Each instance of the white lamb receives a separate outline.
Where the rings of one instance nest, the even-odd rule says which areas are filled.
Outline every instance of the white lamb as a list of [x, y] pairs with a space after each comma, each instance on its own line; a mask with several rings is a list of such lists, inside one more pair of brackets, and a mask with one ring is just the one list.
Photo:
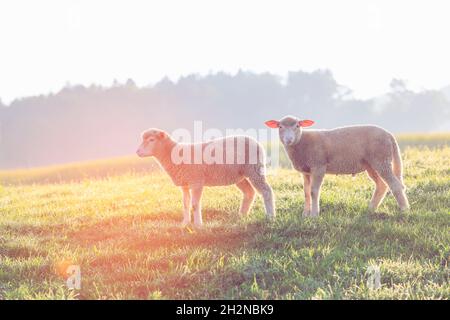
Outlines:
[[287, 116], [279, 121], [273, 120], [267, 121], [266, 125], [271, 128], [278, 128], [280, 138], [295, 169], [303, 173], [304, 183], [305, 204], [303, 216], [318, 216], [320, 211], [319, 204], [321, 184], [326, 173], [335, 174], [356, 174], [363, 171], [367, 171], [368, 175], [375, 182], [376, 187], [369, 205], [369, 211], [375, 211], [386, 194], [388, 185], [394, 195], [402, 212], [410, 207], [405, 194], [402, 178], [402, 162], [398, 145], [393, 135], [380, 127], [369, 125], [350, 126], [327, 130], [305, 130], [301, 128], [311, 126], [314, 122], [310, 120], [301, 120], [292, 116]]
[[[240, 209], [240, 214], [244, 215], [249, 212], [255, 197], [255, 189], [263, 196], [267, 217], [275, 218], [275, 210], [272, 190], [266, 181], [265, 172], [265, 160], [263, 148], [252, 138], [243, 136], [222, 138], [199, 144], [182, 144], [175, 141], [164, 131], [157, 129], [148, 129], [142, 135], [142, 142], [137, 152], [138, 156], [143, 157], [154, 156], [171, 178], [175, 185], [181, 187], [183, 194], [184, 217], [182, 224], [187, 225], [191, 220], [191, 206], [194, 213], [194, 225], [202, 226], [201, 201], [203, 186], [221, 186], [235, 184], [243, 192], [243, 198]], [[196, 161], [199, 150], [201, 155], [210, 155], [210, 159], [200, 159], [200, 162]]]

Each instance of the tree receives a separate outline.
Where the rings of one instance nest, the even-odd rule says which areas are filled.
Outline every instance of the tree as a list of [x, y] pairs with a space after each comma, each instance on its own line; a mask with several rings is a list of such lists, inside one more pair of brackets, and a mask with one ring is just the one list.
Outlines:
[[392, 92], [404, 92], [409, 91], [407, 88], [407, 84], [405, 80], [399, 79], [393, 78], [390, 83], [390, 87]]

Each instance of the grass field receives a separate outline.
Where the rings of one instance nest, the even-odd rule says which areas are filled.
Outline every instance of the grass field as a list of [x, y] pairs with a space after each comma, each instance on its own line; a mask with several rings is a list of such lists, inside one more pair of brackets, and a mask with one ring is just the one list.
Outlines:
[[[0, 299], [152, 299], [183, 298], [216, 299], [220, 298], [263, 299], [450, 299], [450, 135], [433, 136], [399, 136], [404, 162], [405, 180], [412, 209], [407, 215], [398, 213], [393, 195], [388, 195], [378, 212], [371, 214], [365, 211], [374, 186], [364, 174], [349, 176], [327, 176], [323, 187], [321, 216], [317, 219], [302, 219], [303, 195], [300, 175], [292, 170], [282, 168], [268, 177], [277, 198], [278, 216], [275, 222], [270, 223], [264, 220], [262, 200], [258, 199], [251, 214], [242, 220], [237, 215], [240, 199], [240, 192], [235, 187], [206, 188], [203, 202], [205, 227], [200, 230], [178, 227], [182, 217], [181, 193], [151, 161], [133, 157], [29, 170], [0, 172], [0, 275]], [[82, 290], [68, 290], [60, 268], [69, 264], [79, 265], [82, 273]], [[367, 268], [376, 265], [381, 269], [381, 288], [373, 291], [367, 285]]]

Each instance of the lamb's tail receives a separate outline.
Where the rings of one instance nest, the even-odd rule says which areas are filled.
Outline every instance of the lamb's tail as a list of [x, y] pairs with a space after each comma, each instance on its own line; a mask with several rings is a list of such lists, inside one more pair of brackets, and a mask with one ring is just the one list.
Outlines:
[[394, 174], [399, 180], [402, 184], [404, 189], [403, 179], [402, 174], [403, 176], [403, 168], [401, 156], [400, 151], [400, 149], [396, 140], [392, 135], [392, 139], [393, 157], [393, 170]]

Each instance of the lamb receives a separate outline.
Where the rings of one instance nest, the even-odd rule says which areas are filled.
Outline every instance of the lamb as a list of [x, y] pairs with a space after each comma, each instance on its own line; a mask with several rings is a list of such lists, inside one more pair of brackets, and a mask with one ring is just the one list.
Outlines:
[[[266, 212], [266, 216], [272, 220], [275, 216], [275, 212], [273, 192], [266, 180], [265, 171], [265, 157], [263, 148], [258, 142], [248, 136], [235, 136], [212, 140], [204, 143], [192, 144], [177, 143], [167, 132], [159, 129], [151, 128], [142, 133], [142, 142], [137, 151], [137, 155], [141, 157], [154, 156], [176, 186], [180, 186], [183, 194], [183, 217], [182, 226], [185, 226], [191, 222], [191, 205], [194, 216], [194, 226], [202, 226], [201, 200], [203, 188], [207, 186], [221, 186], [235, 184], [243, 194], [243, 198], [239, 211], [240, 215], [245, 215], [249, 212], [255, 197], [255, 189], [263, 196]], [[209, 159], [197, 159], [198, 155], [210, 155]]]
[[329, 130], [303, 130], [304, 127], [308, 127], [315, 123], [311, 120], [301, 120], [292, 116], [286, 116], [279, 121], [271, 120], [264, 123], [271, 128], [278, 128], [280, 139], [295, 169], [303, 173], [305, 202], [303, 216], [318, 216], [320, 211], [319, 202], [321, 185], [325, 174], [356, 174], [366, 170], [376, 187], [369, 205], [369, 211], [375, 211], [383, 199], [389, 186], [396, 199], [401, 211], [407, 210], [409, 206], [402, 178], [402, 162], [399, 147], [393, 135], [381, 128], [373, 125], [362, 125], [342, 127]]

